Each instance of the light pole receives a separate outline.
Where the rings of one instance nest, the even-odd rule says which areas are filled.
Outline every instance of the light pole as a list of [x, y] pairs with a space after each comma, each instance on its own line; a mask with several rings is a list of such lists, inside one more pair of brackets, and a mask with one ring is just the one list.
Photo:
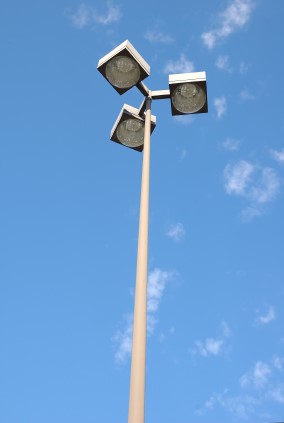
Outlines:
[[169, 75], [169, 90], [150, 91], [142, 81], [150, 74], [150, 67], [128, 40], [127, 40], [99, 60], [98, 69], [119, 94], [123, 94], [135, 85], [145, 97], [139, 110], [126, 104], [122, 109], [111, 132], [111, 140], [136, 150], [143, 151], [140, 210], [135, 295], [132, 350], [129, 404], [128, 423], [144, 423], [145, 397], [146, 342], [147, 314], [147, 284], [148, 262], [148, 230], [149, 196], [150, 158], [150, 136], [156, 124], [156, 118], [151, 113], [151, 106], [152, 100], [163, 99], [170, 99], [173, 116], [196, 113], [204, 113], [208, 112], [207, 101], [206, 78], [205, 72], [200, 72]]

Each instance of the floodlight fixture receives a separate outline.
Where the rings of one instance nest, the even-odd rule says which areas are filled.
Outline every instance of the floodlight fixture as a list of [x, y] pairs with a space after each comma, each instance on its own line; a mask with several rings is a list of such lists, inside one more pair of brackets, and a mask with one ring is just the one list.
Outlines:
[[150, 137], [156, 125], [156, 117], [151, 114], [151, 108], [152, 100], [170, 99], [171, 103], [172, 115], [181, 115], [199, 113], [206, 113], [208, 109], [207, 100], [206, 77], [205, 72], [199, 72], [169, 75], [169, 89], [164, 90], [152, 91], [142, 82], [150, 73], [150, 67], [127, 39], [112, 51], [99, 60], [97, 69], [103, 75], [119, 94], [123, 94], [134, 86], [138, 87], [144, 98], [139, 110], [125, 103], [111, 131], [111, 140], [132, 149], [143, 152], [139, 226], [134, 309], [133, 324], [133, 337], [131, 359], [128, 423], [144, 423], [145, 407], [146, 346], [147, 318], [147, 294], [148, 260], [149, 193], [150, 169]]
[[[140, 110], [136, 108], [126, 104], [124, 104], [116, 121], [111, 131], [110, 139], [113, 141], [138, 151], [143, 151], [144, 144], [145, 122], [145, 118], [144, 113], [142, 117], [139, 114]], [[156, 117], [153, 115], [151, 115], [151, 134], [156, 126]]]
[[119, 94], [122, 94], [141, 82], [143, 80], [150, 75], [150, 67], [148, 64], [128, 40], [126, 40], [99, 60], [97, 70], [103, 75]]
[[207, 113], [208, 111], [207, 97], [206, 76], [206, 72], [196, 72], [192, 73], [186, 73], [169, 75], [169, 84], [172, 115], [179, 115], [201, 113]]

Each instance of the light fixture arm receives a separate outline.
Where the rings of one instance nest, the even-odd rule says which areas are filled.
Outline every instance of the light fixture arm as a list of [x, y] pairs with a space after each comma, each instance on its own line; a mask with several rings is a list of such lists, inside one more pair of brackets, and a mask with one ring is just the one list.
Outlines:
[[149, 88], [141, 81], [136, 84], [136, 86], [142, 94], [146, 97], [148, 97], [150, 92]]
[[152, 96], [153, 101], [154, 100], [165, 99], [169, 99], [170, 97], [170, 90], [156, 90], [158, 91], [153, 91], [151, 92]]
[[142, 102], [139, 109], [139, 116], [143, 118], [144, 116], [145, 111], [146, 107], [146, 103], [148, 96], [151, 96], [152, 100], [169, 99], [170, 97], [170, 90], [160, 90], [152, 91], [148, 90], [148, 95], [146, 96], [145, 97]]
[[151, 96], [153, 100], [160, 99], [169, 99], [170, 97], [170, 90], [160, 90], [152, 91], [142, 82], [140, 82], [136, 84], [136, 86], [142, 94], [146, 97], [145, 100], [146, 102], [146, 98], [150, 95], [151, 92]]

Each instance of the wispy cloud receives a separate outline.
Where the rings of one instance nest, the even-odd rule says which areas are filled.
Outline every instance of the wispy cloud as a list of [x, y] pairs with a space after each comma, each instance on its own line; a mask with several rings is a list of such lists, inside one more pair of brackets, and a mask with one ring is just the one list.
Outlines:
[[114, 5], [110, 3], [107, 3], [107, 10], [105, 14], [99, 14], [96, 9], [83, 3], [81, 3], [76, 11], [72, 13], [68, 13], [69, 18], [75, 27], [79, 29], [82, 29], [90, 25], [95, 24], [107, 25], [118, 21], [122, 16], [121, 12], [118, 6]]
[[156, 317], [164, 292], [166, 285], [173, 276], [173, 272], [164, 271], [158, 268], [156, 268], [150, 273], [148, 278], [147, 299], [147, 326], [148, 334], [150, 335], [154, 332], [154, 328], [157, 322], [157, 317]]
[[270, 168], [263, 168], [261, 171], [261, 178], [258, 184], [252, 185], [249, 195], [252, 201], [259, 204], [263, 204], [269, 202], [273, 200], [277, 194], [280, 186], [280, 181], [275, 172]]
[[180, 160], [184, 160], [186, 158], [187, 154], [187, 150], [188, 149], [184, 148], [180, 151]]
[[252, 414], [254, 414], [255, 408], [259, 402], [255, 397], [249, 395], [243, 396], [236, 396], [230, 395], [229, 390], [225, 390], [221, 393], [215, 393], [205, 402], [203, 406], [196, 411], [196, 414], [201, 416], [206, 414], [209, 411], [211, 411], [218, 406], [222, 408], [231, 414], [240, 419], [246, 419]]
[[247, 387], [251, 386], [257, 388], [263, 388], [268, 382], [272, 372], [270, 367], [268, 364], [261, 361], [257, 361], [254, 366], [254, 367], [251, 371], [244, 374], [240, 379], [240, 385], [243, 387]]
[[222, 321], [221, 324], [222, 331], [223, 333], [223, 337], [227, 337], [231, 336], [231, 330], [227, 322], [226, 321]]
[[215, 63], [216, 67], [219, 69], [230, 73], [231, 71], [232, 73], [232, 68], [230, 67], [229, 60], [229, 56], [227, 55], [219, 55]]
[[183, 125], [191, 125], [195, 120], [196, 119], [195, 116], [191, 115], [178, 115], [174, 116], [174, 122], [176, 122]]
[[185, 235], [185, 229], [182, 223], [178, 222], [180, 223], [171, 224], [166, 234], [167, 236], [177, 242], [182, 240], [182, 239]]
[[154, 29], [152, 30], [147, 30], [144, 36], [145, 39], [152, 43], [159, 43], [166, 44], [170, 44], [174, 42], [174, 39], [168, 34], [166, 34], [158, 30]]
[[255, 100], [255, 96], [247, 89], [243, 89], [240, 93], [239, 96], [242, 101], [250, 101]]
[[214, 105], [216, 110], [217, 116], [218, 119], [222, 118], [226, 112], [227, 108], [227, 102], [225, 96], [221, 96], [214, 99]]
[[242, 61], [241, 62], [239, 67], [239, 71], [241, 75], [242, 75], [246, 74], [249, 68], [249, 66], [246, 62]]
[[96, 13], [94, 13], [94, 18], [95, 22], [96, 22], [103, 25], [111, 24], [111, 23], [119, 21], [121, 19], [122, 15], [118, 6], [117, 5], [113, 5], [110, 3], [108, 3], [108, 9], [105, 15]]
[[284, 163], [284, 149], [280, 149], [282, 150], [270, 150], [270, 155], [271, 153], [272, 158], [281, 163]]
[[175, 327], [173, 326], [171, 326], [167, 333], [167, 335], [163, 332], [160, 333], [159, 338], [159, 342], [163, 342], [167, 339], [168, 335], [173, 336], [175, 332]]
[[240, 141], [236, 139], [233, 139], [229, 137], [228, 137], [223, 141], [222, 146], [223, 148], [228, 151], [238, 151], [240, 143]]
[[188, 58], [182, 53], [180, 56], [176, 61], [170, 60], [167, 62], [163, 70], [164, 73], [167, 74], [184, 73], [188, 73], [193, 72], [194, 68], [194, 65], [192, 61], [188, 60]]
[[195, 346], [193, 350], [192, 351], [193, 354], [199, 354], [203, 356], [203, 357], [207, 357], [209, 355], [219, 355], [221, 352], [223, 344], [223, 341], [220, 339], [212, 338], [208, 338], [204, 341], [198, 341], [200, 340], [195, 341]]
[[212, 338], [214, 337], [207, 337], [204, 341], [196, 340], [194, 343], [194, 347], [190, 349], [191, 354], [196, 355], [200, 355], [206, 357], [210, 355], [217, 356], [223, 353], [224, 348], [226, 340], [231, 334], [231, 331], [228, 324], [224, 320], [221, 325], [222, 331], [222, 335], [218, 337]]
[[120, 363], [124, 363], [129, 356], [131, 355], [132, 347], [132, 343], [133, 321], [133, 314], [129, 314], [124, 317], [125, 322], [123, 330], [118, 330], [115, 334], [113, 338], [113, 342], [114, 341], [116, 345], [115, 358], [116, 362]]
[[222, 408], [226, 411], [234, 416], [245, 420], [254, 417], [256, 418], [260, 416], [260, 411], [264, 404], [270, 402], [284, 404], [284, 385], [282, 382], [282, 368], [283, 358], [275, 356], [267, 363], [260, 360], [256, 361], [251, 370], [243, 374], [239, 380], [239, 384], [242, 390], [238, 395], [233, 395], [228, 389], [224, 389], [222, 393], [214, 393], [196, 412], [197, 415], [204, 415], [218, 407]]
[[276, 319], [276, 315], [274, 307], [270, 306], [266, 314], [262, 315], [260, 315], [255, 319], [255, 323], [258, 325], [266, 325]]
[[253, 390], [260, 390], [267, 389], [267, 394], [277, 386], [277, 379], [275, 379], [275, 376], [280, 375], [283, 368], [283, 358], [276, 355], [274, 355], [271, 360], [267, 363], [260, 360], [256, 362], [251, 370], [242, 375], [240, 379], [240, 383], [241, 387], [245, 388], [249, 388]]
[[272, 363], [275, 368], [275, 369], [280, 370], [284, 369], [283, 368], [284, 361], [283, 358], [280, 357], [276, 355], [272, 357]]
[[272, 389], [271, 390], [269, 393], [270, 398], [277, 403], [282, 404], [284, 404], [284, 384], [280, 384], [280, 385]]
[[[164, 271], [158, 268], [157, 268], [148, 274], [147, 301], [147, 332], [148, 336], [152, 335], [158, 320], [157, 315], [164, 292], [167, 284], [173, 277], [173, 273], [168, 271]], [[113, 338], [116, 347], [115, 354], [115, 360], [119, 363], [123, 363], [128, 359], [131, 354], [132, 348], [133, 316], [133, 314], [129, 314], [124, 317], [124, 328], [116, 332]]]
[[225, 189], [228, 194], [232, 194], [242, 196], [240, 195], [245, 195], [246, 189], [248, 185], [251, 180], [251, 176], [255, 169], [254, 165], [246, 161], [242, 160], [234, 164], [228, 164], [225, 168], [224, 172], [225, 184]]
[[243, 221], [248, 221], [255, 217], [263, 215], [263, 206], [275, 199], [279, 191], [280, 185], [280, 180], [274, 170], [268, 167], [262, 168], [244, 160], [241, 160], [234, 164], [229, 164], [225, 167], [224, 172], [225, 190], [227, 194], [239, 196], [246, 198], [249, 204], [242, 212], [242, 217]]
[[253, 1], [249, 0], [233, 0], [225, 10], [219, 14], [218, 20], [220, 24], [215, 28], [207, 32], [202, 33], [201, 38], [204, 44], [210, 49], [214, 48], [217, 43], [225, 39], [233, 33], [242, 28], [249, 20], [251, 16], [253, 9], [254, 5]]
[[70, 15], [70, 18], [72, 22], [75, 27], [80, 29], [85, 27], [90, 24], [90, 23], [92, 20], [92, 13], [91, 15], [90, 10], [85, 4], [81, 4], [78, 8], [77, 11]]

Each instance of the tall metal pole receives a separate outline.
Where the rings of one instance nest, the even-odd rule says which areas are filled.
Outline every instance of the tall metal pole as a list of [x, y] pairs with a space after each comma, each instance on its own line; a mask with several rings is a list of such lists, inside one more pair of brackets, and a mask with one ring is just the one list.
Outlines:
[[128, 423], [144, 423], [145, 403], [145, 382], [146, 360], [146, 341], [147, 319], [147, 286], [148, 264], [148, 226], [149, 204], [149, 188], [150, 166], [150, 144], [151, 122], [151, 94], [149, 94], [146, 100], [146, 110], [144, 140], [143, 163], [142, 172], [139, 227], [138, 246], [135, 296], [133, 330], [132, 352], [130, 384]]

